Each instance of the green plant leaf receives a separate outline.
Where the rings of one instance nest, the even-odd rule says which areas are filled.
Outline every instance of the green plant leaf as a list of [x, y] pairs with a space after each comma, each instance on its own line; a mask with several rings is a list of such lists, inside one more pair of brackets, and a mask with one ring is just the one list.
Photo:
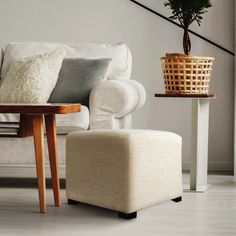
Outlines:
[[[212, 7], [211, 0], [167, 0], [163, 3], [165, 7], [169, 7], [172, 13], [170, 17], [170, 19], [174, 20], [178, 20], [181, 25], [185, 31], [185, 32], [188, 31], [189, 27], [193, 22], [198, 22], [196, 23], [200, 26], [203, 19], [203, 15], [206, 13], [208, 8]], [[184, 45], [190, 45], [192, 44], [188, 42], [184, 42]], [[184, 37], [187, 38], [189, 41], [189, 37]]]

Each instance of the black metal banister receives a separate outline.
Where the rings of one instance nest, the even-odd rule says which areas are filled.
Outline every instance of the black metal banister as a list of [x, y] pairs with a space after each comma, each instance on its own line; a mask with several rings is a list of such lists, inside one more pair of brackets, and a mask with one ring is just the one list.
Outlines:
[[[139, 2], [135, 0], [128, 0], [135, 4], [152, 13], [169, 22], [177, 26], [178, 27], [183, 28], [180, 24], [161, 14], [146, 6]], [[207, 38], [191, 30], [189, 30], [190, 33], [194, 35], [211, 44], [220, 49], [233, 56], [235, 56], [235, 53], [214, 42]]]

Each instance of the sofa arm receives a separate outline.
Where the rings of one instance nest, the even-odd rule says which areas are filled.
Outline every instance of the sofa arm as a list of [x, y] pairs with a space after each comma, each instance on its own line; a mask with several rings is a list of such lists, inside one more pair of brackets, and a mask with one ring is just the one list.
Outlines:
[[141, 84], [136, 81], [132, 80], [110, 80], [101, 82], [91, 91], [90, 98], [90, 129], [109, 129], [122, 128], [122, 125], [119, 125], [119, 122], [125, 122], [124, 119], [133, 112], [137, 109], [144, 105], [146, 98], [146, 93], [144, 88]]

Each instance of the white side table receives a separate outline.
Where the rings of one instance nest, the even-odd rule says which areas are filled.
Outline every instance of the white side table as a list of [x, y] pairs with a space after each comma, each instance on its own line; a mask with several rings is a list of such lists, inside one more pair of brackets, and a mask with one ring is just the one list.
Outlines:
[[155, 97], [166, 98], [171, 98], [192, 99], [192, 130], [191, 137], [192, 135], [191, 142], [191, 158], [190, 181], [190, 189], [199, 192], [204, 192], [208, 187], [207, 182], [208, 160], [208, 142], [209, 120], [209, 106], [210, 100], [216, 98], [215, 94], [199, 95], [189, 95], [167, 94], [155, 94]]

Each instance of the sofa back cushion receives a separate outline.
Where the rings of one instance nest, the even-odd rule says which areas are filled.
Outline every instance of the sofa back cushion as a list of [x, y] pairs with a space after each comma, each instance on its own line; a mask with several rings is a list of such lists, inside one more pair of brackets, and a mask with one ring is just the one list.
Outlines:
[[49, 99], [49, 103], [80, 103], [88, 107], [89, 105], [89, 98], [90, 92], [99, 82], [103, 80], [109, 65], [110, 59], [90, 59], [68, 58], [63, 60], [62, 66], [59, 75], [57, 83]]
[[61, 47], [65, 50], [66, 54], [65, 58], [79, 58], [92, 59], [111, 58], [112, 60], [108, 68], [107, 73], [105, 77], [107, 79], [129, 79], [131, 76], [132, 58], [131, 53], [128, 47], [123, 43], [115, 45], [101, 44], [93, 44], [89, 43], [74, 45], [55, 43], [31, 42], [17, 42], [8, 44], [5, 49], [4, 58], [2, 67], [1, 76], [4, 79], [9, 69], [11, 64], [15, 61], [20, 58], [29, 57], [40, 54], [46, 53], [56, 49], [56, 48]]

